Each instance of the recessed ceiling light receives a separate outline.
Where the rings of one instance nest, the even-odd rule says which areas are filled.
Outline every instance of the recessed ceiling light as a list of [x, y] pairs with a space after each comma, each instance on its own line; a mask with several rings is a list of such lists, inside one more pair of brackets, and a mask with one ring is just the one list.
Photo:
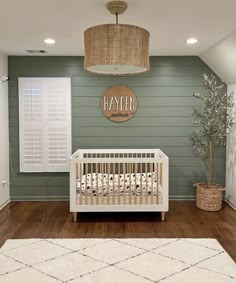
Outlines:
[[44, 40], [45, 43], [51, 45], [55, 44], [55, 40], [51, 38], [48, 38]]
[[196, 44], [198, 41], [198, 39], [194, 38], [190, 38], [186, 40], [186, 43], [189, 44]]

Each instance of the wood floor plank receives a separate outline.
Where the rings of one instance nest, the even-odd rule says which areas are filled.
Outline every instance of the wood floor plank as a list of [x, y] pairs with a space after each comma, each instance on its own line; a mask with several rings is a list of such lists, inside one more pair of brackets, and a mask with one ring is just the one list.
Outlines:
[[236, 212], [229, 206], [225, 203], [222, 210], [218, 212], [208, 212], [197, 209], [193, 201], [170, 201], [170, 210], [167, 215], [167, 222], [161, 222], [161, 213], [82, 213], [79, 217], [79, 222], [75, 223], [72, 221], [73, 215], [69, 211], [69, 202], [12, 202], [0, 211], [0, 247], [7, 239], [36, 238], [114, 238], [124, 238], [133, 237], [138, 238], [145, 237], [149, 238], [153, 237], [168, 238], [216, 238], [236, 262]]

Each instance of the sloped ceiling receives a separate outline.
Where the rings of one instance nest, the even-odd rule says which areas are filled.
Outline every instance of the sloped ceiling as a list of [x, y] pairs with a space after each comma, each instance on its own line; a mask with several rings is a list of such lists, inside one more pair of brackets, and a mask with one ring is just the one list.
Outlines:
[[223, 80], [228, 84], [236, 84], [236, 31], [209, 49], [201, 55], [200, 56], [200, 57], [206, 64], [210, 66], [213, 71]]

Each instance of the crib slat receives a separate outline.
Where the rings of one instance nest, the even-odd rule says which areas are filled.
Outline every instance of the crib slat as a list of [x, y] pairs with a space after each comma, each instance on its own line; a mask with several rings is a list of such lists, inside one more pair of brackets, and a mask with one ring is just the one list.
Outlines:
[[115, 163], [112, 163], [112, 167], [113, 171], [112, 169], [113, 183], [112, 194], [113, 202], [113, 206], [115, 203]]
[[161, 161], [160, 166], [160, 184], [162, 187], [163, 183], [163, 164]]
[[96, 163], [96, 204], [98, 204], [98, 163]]
[[90, 200], [92, 206], [93, 204], [93, 189], [94, 191], [93, 184], [93, 163], [90, 163], [90, 167], [91, 179], [90, 185], [91, 189]]
[[142, 179], [143, 175], [142, 177], [143, 171], [143, 163], [141, 162], [139, 163], [140, 169], [140, 183], [139, 185], [140, 191], [141, 194], [143, 190], [143, 177]]
[[76, 161], [76, 181], [79, 177], [79, 172], [78, 167], [78, 163]]
[[102, 179], [102, 185], [101, 189], [102, 195], [102, 206], [104, 202], [104, 165], [105, 164], [101, 163], [101, 167]]
[[126, 194], [125, 179], [125, 172], [126, 172], [125, 168], [126, 164], [124, 162], [123, 164], [123, 181], [124, 195], [124, 204], [126, 204]]
[[[133, 162], [131, 164], [131, 170], [133, 174], [133, 168], [134, 170], [133, 166]], [[133, 159], [134, 156], [132, 152], [131, 157], [133, 161]]]
[[145, 204], [147, 204], [148, 198], [148, 181], [147, 183], [148, 179], [148, 168], [150, 168], [150, 163], [147, 164], [146, 162], [146, 168], [145, 169], [146, 173], [146, 177], [145, 190]]
[[[107, 177], [107, 165], [108, 164], [104, 163], [104, 173]], [[107, 201], [107, 195], [104, 193], [103, 193], [104, 195], [103, 194], [103, 199], [104, 205]], [[106, 177], [105, 177], [104, 176], [104, 185], [103, 192], [106, 192], [105, 191], [106, 182], [105, 184], [106, 181]], [[106, 155], [105, 153], [105, 157], [106, 159]], [[106, 189], [107, 191], [107, 188]]]
[[120, 163], [118, 163], [118, 202], [120, 206]]
[[[76, 173], [75, 171], [76, 179], [76, 190], [78, 187], [79, 185], [80, 187], [79, 174], [79, 169], [77, 161], [76, 164], [76, 169], [75, 167]], [[76, 201], [77, 199], [77, 190], [76, 191]], [[81, 191], [81, 186], [80, 189]], [[80, 204], [80, 199], [79, 202]]]
[[[77, 189], [79, 186], [80, 190], [81, 193], [81, 189], [79, 177], [79, 169], [78, 162], [76, 162], [75, 170], [77, 171], [75, 172], [76, 178], [76, 201], [77, 199]], [[81, 204], [80, 201], [79, 199], [79, 204]]]
[[[110, 180], [111, 166], [110, 161], [107, 165], [107, 204], [110, 204]], [[110, 155], [109, 153], [109, 157], [110, 159]]]
[[87, 205], [88, 204], [87, 201], [88, 192], [87, 189], [88, 181], [87, 181], [88, 167], [88, 163], [85, 163], [85, 204]]
[[153, 204], [153, 184], [154, 180], [153, 175], [154, 170], [153, 166], [154, 168], [154, 163], [152, 163], [151, 166], [151, 204]]
[[159, 195], [158, 197], [159, 189], [159, 183], [158, 179], [159, 175], [158, 170], [158, 163], [156, 163], [156, 204], [159, 204]]
[[131, 168], [131, 163], [129, 163], [129, 204], [131, 204], [132, 191], [131, 186], [132, 186], [131, 181], [131, 170], [132, 166]]
[[105, 164], [105, 174], [104, 181], [104, 185], [106, 188], [106, 194], [104, 194], [104, 204], [108, 204], [107, 201], [108, 201], [108, 197], [109, 191], [108, 193], [109, 187], [109, 183], [106, 184], [107, 180], [108, 172], [108, 165], [105, 161], [104, 166]]
[[[135, 169], [135, 186], [134, 190], [135, 194], [135, 205], [137, 202], [137, 162], [134, 163]], [[142, 198], [140, 200], [142, 205]]]
[[[104, 176], [103, 177], [103, 191], [102, 189], [103, 193], [103, 200], [102, 204], [105, 204], [107, 199], [105, 193], [105, 184], [106, 186], [105, 182], [106, 180]], [[103, 163], [103, 175], [104, 173], [105, 177], [107, 172], [106, 163]], [[106, 158], [106, 155], [105, 156]]]
[[[144, 165], [146, 167], [144, 168], [145, 172], [144, 171], [146, 180], [144, 186], [146, 192], [147, 177], [147, 173], [148, 167], [147, 161]], [[143, 187], [142, 190], [140, 194], [140, 200], [142, 205], [145, 199], [145, 204], [146, 202], [145, 196], [143, 196]], [[146, 193], [145, 194], [146, 196]]]
[[82, 203], [82, 168], [83, 164], [81, 162], [79, 165], [79, 169], [80, 173], [79, 171], [80, 177], [80, 206]]

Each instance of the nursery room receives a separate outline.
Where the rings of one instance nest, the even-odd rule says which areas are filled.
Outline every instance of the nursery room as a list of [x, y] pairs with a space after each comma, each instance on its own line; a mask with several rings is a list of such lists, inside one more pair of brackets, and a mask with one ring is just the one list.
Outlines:
[[236, 110], [236, 0], [204, 0], [130, 0], [120, 1], [96, 0], [0, 1], [0, 130], [0, 282], [9, 283], [53, 282], [67, 283], [173, 283], [236, 282]]

